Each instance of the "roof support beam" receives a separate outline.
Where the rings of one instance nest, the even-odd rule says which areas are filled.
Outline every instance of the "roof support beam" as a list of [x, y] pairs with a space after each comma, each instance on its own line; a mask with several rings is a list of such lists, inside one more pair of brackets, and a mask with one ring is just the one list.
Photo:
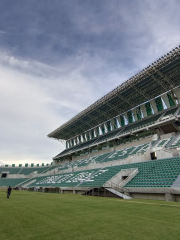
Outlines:
[[116, 111], [117, 115], [121, 114], [119, 113], [123, 111], [124, 110], [120, 109], [119, 109], [115, 106], [109, 103], [106, 103], [108, 106]]
[[163, 73], [159, 70], [153, 67], [156, 72], [167, 82], [165, 83], [169, 83], [168, 84], [171, 89], [175, 86], [174, 85], [171, 79], [170, 80], [168, 76], [167, 78], [167, 75]]
[[129, 105], [129, 108], [131, 106], [131, 102], [125, 97], [122, 97], [120, 94], [116, 93], [114, 94], [122, 101]]
[[[71, 138], [75, 135], [80, 134], [100, 124], [141, 104], [144, 102], [154, 98], [180, 85], [180, 45], [171, 51], [158, 59], [158, 60], [148, 66], [137, 74], [130, 78], [119, 86], [87, 108], [68, 121], [48, 135], [48, 137], [63, 139]], [[165, 72], [163, 71], [164, 67], [166, 68]], [[140, 86], [138, 90], [137, 85]], [[124, 93], [127, 92], [127, 95]], [[101, 109], [105, 109], [104, 111]]]
[[132, 86], [135, 90], [137, 92], [141, 94], [141, 96], [146, 100], [144, 102], [147, 100], [151, 99], [151, 96], [149, 94], [145, 93], [145, 91], [141, 89], [139, 89], [133, 84]]
[[167, 89], [161, 79], [157, 78], [152, 74], [151, 76], [149, 73], [149, 75], [152, 79], [158, 83], [159, 83], [160, 86], [166, 91], [167, 91]]

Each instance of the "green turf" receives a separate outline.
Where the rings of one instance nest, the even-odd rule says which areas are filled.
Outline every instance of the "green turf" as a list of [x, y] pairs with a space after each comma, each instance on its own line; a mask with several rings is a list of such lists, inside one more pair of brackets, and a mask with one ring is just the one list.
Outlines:
[[38, 193], [22, 191], [13, 191], [10, 199], [7, 199], [5, 191], [0, 191], [0, 239], [3, 240], [24, 240], [28, 239], [37, 240], [54, 240], [58, 239], [67, 240], [65, 239], [80, 240], [138, 240], [169, 240], [180, 239], [180, 203], [144, 200], [131, 200], [127, 201], [115, 198], [92, 197], [69, 194], [58, 194]]

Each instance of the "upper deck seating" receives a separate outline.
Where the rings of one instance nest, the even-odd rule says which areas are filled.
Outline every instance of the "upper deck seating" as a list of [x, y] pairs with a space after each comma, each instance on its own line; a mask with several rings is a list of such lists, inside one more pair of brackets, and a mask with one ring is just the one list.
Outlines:
[[147, 128], [151, 126], [157, 122], [157, 121], [161, 116], [174, 115], [178, 108], [179, 107], [173, 107], [169, 109], [167, 109], [158, 113], [134, 122], [112, 131], [94, 138], [90, 140], [79, 144], [70, 148], [66, 149], [55, 157], [53, 158], [56, 159], [57, 159], [67, 154], [67, 153], [74, 152], [78, 151], [84, 148], [90, 147], [92, 145], [103, 142], [103, 141], [107, 141], [117, 136], [117, 137], [122, 135], [125, 134], [129, 133], [133, 131], [140, 130], [143, 128]]
[[142, 128], [147, 127], [154, 124], [159, 118], [162, 114], [161, 112], [160, 114], [158, 114], [154, 116], [148, 117], [150, 118], [143, 119], [133, 123], [134, 124], [126, 125], [124, 129], [125, 130], [123, 130], [117, 135], [122, 135], [126, 133], [128, 133], [132, 131], [138, 130]]
[[83, 167], [88, 165], [93, 162], [94, 162], [94, 161], [93, 157], [87, 157], [87, 158], [74, 161], [72, 164], [73, 169], [74, 168], [79, 167]]
[[175, 107], [175, 108], [168, 110], [165, 112], [164, 116], [170, 115], [174, 115], [178, 108], [179, 107]]
[[139, 153], [144, 154], [150, 147], [151, 146], [150, 143], [146, 143], [148, 144], [143, 144], [138, 146], [134, 146], [129, 148], [121, 149], [117, 151], [116, 151], [102, 160], [101, 162], [106, 162], [119, 160], [123, 160], [129, 157], [130, 156], [135, 155]]
[[72, 161], [68, 163], [63, 163], [56, 166], [58, 169], [58, 171], [65, 170], [69, 169], [67, 168], [72, 168], [83, 167], [88, 165], [91, 163], [100, 163], [118, 160], [123, 160], [129, 157], [130, 156], [135, 155], [139, 153], [143, 154], [150, 148], [151, 144], [152, 143], [146, 143], [148, 144], [144, 144], [128, 148], [123, 149], [116, 151], [106, 153], [90, 157], [83, 159]]
[[119, 129], [113, 131], [99, 136], [98, 140], [95, 142], [96, 144], [101, 142], [106, 141], [116, 136], [122, 129], [119, 128]]
[[63, 163], [59, 165], [55, 166], [58, 167], [58, 171], [65, 170], [69, 168], [73, 168], [82, 167], [86, 166], [95, 161], [95, 159], [94, 161], [95, 157], [89, 157], [82, 159], [69, 162], [70, 163]]
[[[97, 163], [99, 163], [103, 161], [107, 156], [111, 154], [111, 152], [109, 152], [107, 153], [102, 154], [95, 156], [93, 156], [94, 161]], [[114, 151], [113, 150], [113, 152], [114, 152]]]
[[175, 140], [173, 142], [169, 148], [176, 148], [180, 147], [180, 135], [178, 136], [177, 136]]
[[169, 138], [165, 139], [160, 139], [162, 140], [158, 141], [157, 145], [156, 143], [154, 147], [166, 147], [168, 144], [172, 139], [173, 138]]
[[59, 159], [57, 158], [67, 154], [68, 153], [69, 153], [75, 148], [73, 147], [69, 148], [64, 150], [52, 159]]
[[94, 138], [86, 142], [84, 142], [76, 146], [73, 150], [74, 152], [74, 150], [77, 151], [82, 149], [93, 144], [98, 138]]
[[86, 142], [84, 142], [82, 143], [67, 149], [66, 149], [53, 158], [53, 159], [57, 159], [62, 156], [68, 154], [66, 153], [70, 153], [71, 151], [75, 152], [80, 150], [88, 146], [89, 146], [95, 142], [98, 138], [94, 138]]

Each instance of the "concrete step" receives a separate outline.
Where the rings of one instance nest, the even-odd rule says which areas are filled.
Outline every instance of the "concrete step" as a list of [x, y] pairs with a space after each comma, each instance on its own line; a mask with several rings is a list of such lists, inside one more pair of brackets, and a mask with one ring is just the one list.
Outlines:
[[180, 188], [180, 173], [179, 175], [171, 187], [174, 188]]

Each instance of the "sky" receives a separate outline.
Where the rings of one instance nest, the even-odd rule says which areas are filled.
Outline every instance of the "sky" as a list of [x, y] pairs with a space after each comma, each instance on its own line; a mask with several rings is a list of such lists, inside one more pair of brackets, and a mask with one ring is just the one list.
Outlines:
[[180, 43], [180, 0], [174, 0], [84, 0], [27, 0], [0, 0], [0, 7], [0, 162], [5, 164], [50, 163], [53, 157], [64, 149], [64, 145], [58, 141], [47, 138], [48, 134], [113, 89]]

